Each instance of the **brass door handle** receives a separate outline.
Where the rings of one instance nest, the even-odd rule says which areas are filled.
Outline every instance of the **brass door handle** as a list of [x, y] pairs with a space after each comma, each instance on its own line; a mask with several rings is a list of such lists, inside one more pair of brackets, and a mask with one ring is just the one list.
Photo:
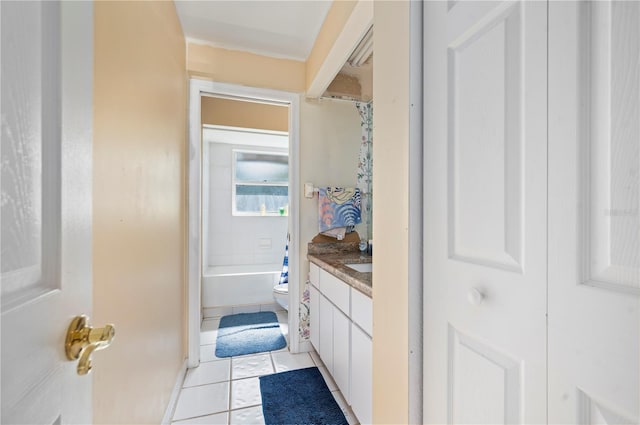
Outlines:
[[111, 323], [102, 328], [94, 328], [89, 325], [89, 317], [82, 315], [74, 318], [68, 328], [65, 344], [65, 351], [66, 355], [69, 360], [79, 360], [76, 372], [80, 375], [85, 375], [89, 373], [92, 367], [91, 358], [92, 353], [105, 348], [109, 346], [115, 337], [115, 328]]

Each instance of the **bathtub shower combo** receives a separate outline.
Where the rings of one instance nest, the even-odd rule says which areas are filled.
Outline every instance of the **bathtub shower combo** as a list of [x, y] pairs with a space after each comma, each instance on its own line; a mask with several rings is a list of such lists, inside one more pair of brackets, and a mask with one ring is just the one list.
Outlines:
[[281, 309], [288, 310], [288, 246], [287, 246], [283, 263], [248, 265], [214, 266], [206, 268], [202, 281], [202, 305], [204, 317], [213, 317], [234, 312], [248, 312]]

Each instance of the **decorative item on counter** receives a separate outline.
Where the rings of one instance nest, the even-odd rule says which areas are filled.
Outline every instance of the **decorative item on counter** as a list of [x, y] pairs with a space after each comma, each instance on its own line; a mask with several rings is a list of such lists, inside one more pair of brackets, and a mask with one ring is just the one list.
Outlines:
[[361, 253], [364, 253], [368, 248], [367, 240], [363, 238], [362, 238], [359, 243], [359, 249]]
[[347, 227], [338, 227], [336, 228], [330, 229], [321, 233], [321, 234], [332, 237], [338, 240], [338, 241], [342, 241], [344, 238], [347, 232]]

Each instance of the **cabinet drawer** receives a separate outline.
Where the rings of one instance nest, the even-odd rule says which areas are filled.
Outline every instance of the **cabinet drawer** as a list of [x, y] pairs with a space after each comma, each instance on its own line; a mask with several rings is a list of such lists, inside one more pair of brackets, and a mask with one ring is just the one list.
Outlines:
[[319, 288], [319, 280], [320, 268], [315, 264], [310, 262], [310, 266], [309, 279], [312, 285], [313, 285], [317, 288]]
[[370, 336], [372, 335], [372, 299], [355, 289], [351, 288], [351, 317], [354, 323], [355, 323], [359, 326]]
[[324, 294], [328, 299], [348, 316], [350, 315], [350, 286], [334, 276], [324, 271], [320, 271], [320, 292]]

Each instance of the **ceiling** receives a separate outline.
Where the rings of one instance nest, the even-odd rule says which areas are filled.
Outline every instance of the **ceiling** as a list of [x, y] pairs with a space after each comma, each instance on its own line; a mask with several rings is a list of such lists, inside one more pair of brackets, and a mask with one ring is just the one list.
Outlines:
[[245, 51], [269, 56], [306, 61], [332, 2], [328, 0], [217, 0], [210, 1], [177, 0], [175, 3], [185, 36], [190, 41], [204, 43], [229, 49]]

